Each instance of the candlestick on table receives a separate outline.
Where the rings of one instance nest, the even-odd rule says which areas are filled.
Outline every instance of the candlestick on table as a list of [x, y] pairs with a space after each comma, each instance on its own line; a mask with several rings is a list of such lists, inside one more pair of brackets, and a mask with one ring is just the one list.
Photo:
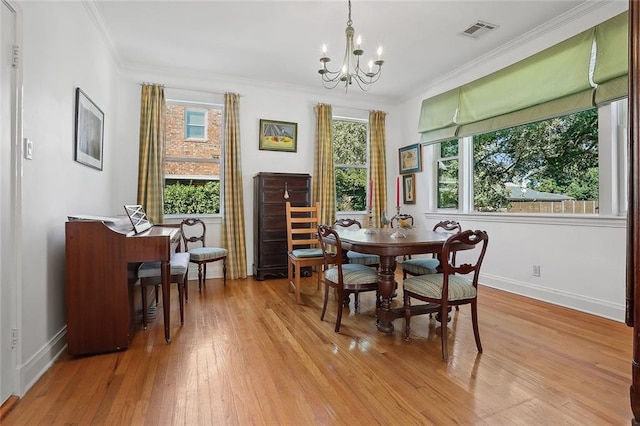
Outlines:
[[391, 223], [393, 224], [394, 221], [397, 221], [397, 227], [395, 232], [391, 234], [392, 239], [393, 238], [406, 238], [406, 234], [400, 230], [402, 226], [401, 221], [400, 207], [398, 204], [397, 208], [396, 206], [397, 212], [393, 219], [392, 217]]

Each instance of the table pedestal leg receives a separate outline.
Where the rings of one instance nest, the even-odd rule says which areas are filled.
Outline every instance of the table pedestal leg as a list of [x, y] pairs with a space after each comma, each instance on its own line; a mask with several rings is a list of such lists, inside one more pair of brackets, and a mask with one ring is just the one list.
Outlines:
[[377, 327], [379, 331], [389, 334], [393, 333], [394, 329], [392, 322], [395, 316], [391, 309], [391, 300], [395, 287], [395, 269], [396, 265], [395, 256], [381, 256], [378, 277], [379, 290], [381, 294], [381, 303], [377, 313]]

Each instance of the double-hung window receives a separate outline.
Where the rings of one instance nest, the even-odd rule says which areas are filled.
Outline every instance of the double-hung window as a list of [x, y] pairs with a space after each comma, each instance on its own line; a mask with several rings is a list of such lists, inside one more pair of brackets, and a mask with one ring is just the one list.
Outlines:
[[459, 143], [456, 139], [438, 144], [437, 169], [437, 207], [440, 209], [458, 209], [459, 203], [459, 166], [458, 149]]
[[336, 195], [336, 207], [338, 212], [360, 212], [366, 210], [367, 172], [368, 167], [367, 160], [367, 144], [368, 124], [366, 120], [339, 118], [334, 117], [332, 124], [333, 139], [332, 143], [334, 160]]
[[166, 104], [165, 127], [166, 142], [165, 149], [165, 172], [164, 213], [167, 215], [220, 214], [221, 169], [222, 147], [223, 107], [219, 104], [186, 100], [174, 100], [167, 98]]

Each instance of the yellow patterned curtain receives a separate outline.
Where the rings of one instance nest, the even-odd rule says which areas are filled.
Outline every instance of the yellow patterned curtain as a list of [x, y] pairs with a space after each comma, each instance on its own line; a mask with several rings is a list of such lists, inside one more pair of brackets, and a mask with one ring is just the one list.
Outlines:
[[335, 195], [335, 182], [334, 167], [332, 147], [332, 109], [331, 105], [323, 104], [318, 104], [314, 109], [316, 116], [315, 149], [313, 182], [312, 189], [312, 201], [320, 204], [319, 221], [323, 224], [333, 225], [336, 218]]
[[143, 84], [141, 95], [140, 129], [139, 142], [139, 166], [137, 202], [145, 208], [148, 217], [152, 223], [162, 223], [164, 219], [163, 206], [164, 172], [165, 121], [165, 105], [164, 86], [156, 84]]
[[[386, 113], [382, 111], [370, 111], [369, 118], [369, 131], [370, 139], [369, 143], [370, 149], [370, 177], [373, 182], [372, 209], [373, 217], [373, 223], [375, 227], [381, 227], [381, 213], [386, 210], [387, 201], [386, 166], [385, 146], [386, 144], [386, 130], [385, 121]], [[390, 214], [386, 214], [388, 218], [394, 215], [395, 211]]]
[[243, 186], [241, 160], [240, 127], [239, 116], [239, 101], [240, 95], [232, 93], [225, 93], [224, 145], [224, 215], [222, 223], [222, 245], [228, 250], [227, 265], [228, 274], [230, 279], [247, 278], [247, 271], [243, 193]]

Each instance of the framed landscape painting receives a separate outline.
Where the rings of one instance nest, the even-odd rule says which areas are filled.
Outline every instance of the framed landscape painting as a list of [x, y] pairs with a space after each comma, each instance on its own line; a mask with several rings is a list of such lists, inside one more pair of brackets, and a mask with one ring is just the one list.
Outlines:
[[259, 142], [259, 150], [265, 150], [291, 152], [297, 152], [297, 123], [268, 120], [260, 119]]
[[414, 144], [412, 145], [406, 146], [399, 149], [399, 168], [400, 174], [419, 172], [421, 171], [421, 144]]
[[75, 161], [100, 170], [103, 170], [103, 146], [104, 124], [104, 113], [80, 88], [76, 88], [75, 144]]

